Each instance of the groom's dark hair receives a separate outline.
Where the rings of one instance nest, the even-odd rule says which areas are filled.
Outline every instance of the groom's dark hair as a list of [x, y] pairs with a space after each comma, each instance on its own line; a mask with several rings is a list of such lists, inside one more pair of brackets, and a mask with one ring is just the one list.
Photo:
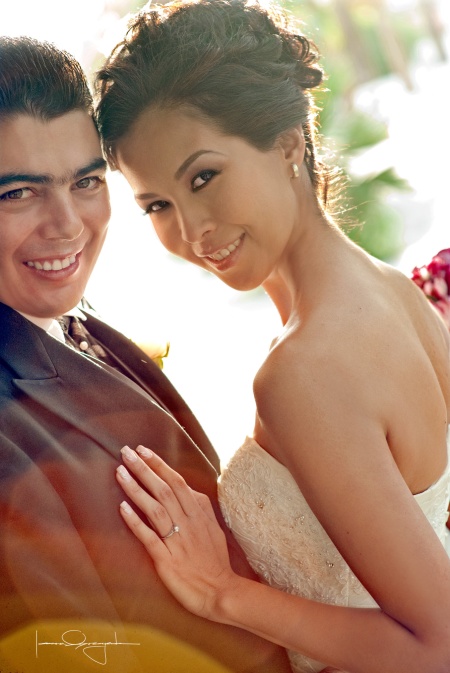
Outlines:
[[25, 114], [45, 120], [51, 120], [73, 110], [83, 110], [93, 116], [93, 101], [87, 80], [80, 64], [72, 55], [47, 42], [43, 42], [27, 37], [0, 37], [0, 121], [7, 117]]

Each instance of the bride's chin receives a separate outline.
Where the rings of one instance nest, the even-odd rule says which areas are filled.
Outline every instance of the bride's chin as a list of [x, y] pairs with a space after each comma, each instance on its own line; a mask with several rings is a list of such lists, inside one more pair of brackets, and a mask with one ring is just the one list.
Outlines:
[[246, 282], [239, 279], [227, 278], [221, 274], [215, 273], [214, 275], [225, 284], [229, 287], [237, 291], [246, 292], [252, 291], [257, 289], [261, 287], [261, 284], [254, 282], [248, 281]]

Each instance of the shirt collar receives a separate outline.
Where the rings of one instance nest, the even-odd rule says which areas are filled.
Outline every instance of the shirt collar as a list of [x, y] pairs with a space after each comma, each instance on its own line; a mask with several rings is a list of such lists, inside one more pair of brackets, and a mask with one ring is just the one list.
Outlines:
[[[55, 318], [42, 318], [18, 312], [25, 318], [45, 331], [49, 334], [63, 343], [65, 342], [64, 333], [60, 324]], [[82, 321], [86, 319], [85, 315], [76, 306], [65, 313], [64, 315], [79, 317]]]

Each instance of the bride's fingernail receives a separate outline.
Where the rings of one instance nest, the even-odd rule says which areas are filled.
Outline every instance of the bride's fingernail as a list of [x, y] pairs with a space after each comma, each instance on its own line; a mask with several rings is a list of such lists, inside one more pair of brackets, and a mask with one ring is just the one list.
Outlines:
[[131, 450], [128, 446], [124, 446], [121, 450], [121, 452], [124, 458], [125, 458], [131, 462], [137, 461], [137, 457], [134, 451]]
[[133, 510], [132, 509], [129, 504], [125, 501], [122, 501], [120, 504], [120, 509], [126, 514], [131, 514]]
[[117, 472], [121, 478], [125, 481], [131, 481], [131, 477], [129, 473], [123, 465], [121, 465], [117, 467]]
[[136, 451], [141, 457], [149, 459], [153, 455], [151, 451], [147, 448], [140, 445], [136, 449]]

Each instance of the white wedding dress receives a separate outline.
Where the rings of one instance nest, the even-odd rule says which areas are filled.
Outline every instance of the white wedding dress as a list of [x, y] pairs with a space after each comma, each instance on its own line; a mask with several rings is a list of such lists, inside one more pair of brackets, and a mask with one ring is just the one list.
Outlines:
[[[232, 458], [221, 476], [219, 484], [219, 500], [224, 517], [255, 571], [264, 582], [287, 592], [321, 602], [356, 607], [375, 607], [376, 603], [353, 574], [311, 510], [289, 471], [251, 438], [247, 438], [243, 445]], [[447, 511], [450, 495], [450, 461], [446, 471], [436, 483], [424, 492], [414, 497], [450, 555], [449, 532], [446, 527]], [[325, 665], [290, 650], [289, 655], [292, 668], [295, 673], [318, 673]]]

